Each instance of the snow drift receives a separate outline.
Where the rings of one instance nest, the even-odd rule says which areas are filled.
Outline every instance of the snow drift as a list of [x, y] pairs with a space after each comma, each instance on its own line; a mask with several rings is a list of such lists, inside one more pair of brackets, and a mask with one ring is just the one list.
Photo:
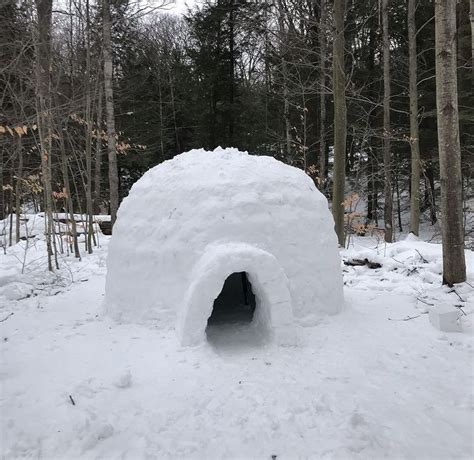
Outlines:
[[205, 328], [216, 298], [228, 276], [237, 272], [246, 272], [255, 293], [257, 304], [253, 323], [281, 345], [295, 342], [294, 323], [314, 324], [321, 315], [339, 312], [343, 305], [342, 278], [336, 237], [326, 198], [317, 190], [312, 181], [303, 171], [286, 165], [270, 157], [249, 155], [234, 149], [218, 149], [213, 151], [195, 150], [182, 154], [151, 169], [136, 183], [121, 205], [110, 244], [107, 262], [106, 309], [112, 317], [121, 322], [152, 323], [155, 327], [176, 329], [183, 345], [200, 344], [205, 338]]

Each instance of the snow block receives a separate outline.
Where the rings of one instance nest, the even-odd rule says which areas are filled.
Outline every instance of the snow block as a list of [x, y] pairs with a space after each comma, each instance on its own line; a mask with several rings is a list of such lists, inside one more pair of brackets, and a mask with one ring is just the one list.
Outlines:
[[284, 164], [271, 157], [252, 155], [233, 149], [217, 149], [213, 151], [195, 150], [182, 154], [151, 169], [133, 185], [129, 195], [121, 204], [109, 246], [106, 286], [106, 309], [109, 315], [121, 322], [147, 323], [158, 328], [176, 329], [182, 345], [196, 345], [206, 340], [205, 328], [213, 307], [213, 301], [218, 296], [227, 277], [232, 273], [246, 272], [256, 297], [256, 308], [253, 322], [261, 325], [277, 343], [290, 344], [296, 340], [293, 327], [298, 321], [307, 325], [316, 324], [321, 315], [337, 313], [343, 306], [343, 288], [341, 267], [333, 219], [326, 199], [316, 188], [310, 177], [301, 170]]
[[443, 332], [462, 332], [462, 324], [460, 320], [460, 316], [461, 314], [459, 310], [449, 305], [437, 305], [429, 311], [429, 318], [432, 325], [436, 328]]

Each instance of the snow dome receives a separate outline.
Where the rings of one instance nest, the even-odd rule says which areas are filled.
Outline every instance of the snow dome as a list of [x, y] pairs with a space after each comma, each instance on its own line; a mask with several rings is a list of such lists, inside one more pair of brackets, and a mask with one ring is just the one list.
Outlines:
[[313, 182], [304, 172], [267, 156], [255, 156], [232, 149], [218, 149], [213, 151], [193, 150], [182, 154], [151, 169], [133, 185], [129, 195], [121, 204], [110, 243], [107, 263], [106, 306], [108, 314], [120, 322], [147, 323], [159, 328], [176, 329], [182, 345], [195, 345], [207, 340], [210, 329], [231, 324], [253, 331], [257, 336], [283, 344], [293, 344], [295, 340], [295, 325], [313, 325], [322, 315], [339, 312], [343, 304], [342, 277], [333, 220], [326, 199], [316, 188]]

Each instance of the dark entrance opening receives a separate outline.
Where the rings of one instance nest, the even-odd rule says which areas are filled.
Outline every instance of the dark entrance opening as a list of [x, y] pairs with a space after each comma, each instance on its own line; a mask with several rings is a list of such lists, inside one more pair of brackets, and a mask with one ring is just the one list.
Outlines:
[[256, 301], [251, 284], [248, 279], [246, 272], [232, 273], [225, 281], [221, 292], [214, 302], [212, 313], [208, 320], [208, 326], [213, 326], [229, 324], [247, 324], [252, 322], [256, 305]]
[[267, 324], [255, 316], [258, 300], [254, 294], [246, 272], [238, 272], [230, 275], [225, 281], [221, 292], [214, 301], [212, 313], [207, 322], [206, 332], [208, 343], [219, 353], [238, 353], [264, 344], [268, 337]]

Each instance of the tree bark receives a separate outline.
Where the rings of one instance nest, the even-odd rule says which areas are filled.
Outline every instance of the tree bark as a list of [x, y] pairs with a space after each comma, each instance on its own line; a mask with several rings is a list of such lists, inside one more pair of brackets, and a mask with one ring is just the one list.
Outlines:
[[86, 196], [87, 230], [87, 250], [90, 255], [93, 251], [92, 244], [94, 230], [93, 223], [92, 179], [92, 130], [91, 107], [91, 68], [90, 45], [90, 15], [89, 0], [86, 0], [85, 6], [86, 10], [86, 62], [85, 107], [85, 137], [86, 145], [86, 173], [87, 177]]
[[51, 97], [50, 93], [51, 73], [51, 33], [52, 11], [52, 0], [36, 0], [38, 28], [37, 61], [36, 73], [37, 91], [37, 96], [36, 100], [37, 108], [37, 119], [39, 139], [41, 151], [41, 162], [42, 180], [44, 195], [44, 208], [45, 232], [48, 261], [48, 270], [53, 271], [52, 258], [52, 235], [53, 231], [51, 169], [52, 128], [51, 127]]
[[393, 205], [392, 188], [391, 165], [391, 150], [390, 133], [391, 129], [390, 114], [391, 83], [390, 80], [390, 45], [389, 32], [388, 9], [388, 0], [382, 0], [382, 17], [383, 39], [383, 72], [384, 86], [383, 109], [383, 153], [384, 175], [384, 210], [385, 242], [392, 242], [393, 236]]
[[1, 148], [0, 149], [0, 220], [1, 220], [5, 219], [6, 215], [5, 209], [6, 207], [5, 192], [3, 186], [4, 186], [3, 182], [4, 172], [4, 151], [3, 147]]
[[162, 82], [161, 67], [159, 64], [158, 67], [157, 75], [158, 81], [158, 86], [159, 106], [159, 110], [160, 126], [159, 130], [160, 134], [160, 143], [161, 157], [161, 161], [165, 160], [164, 136], [164, 120], [163, 105], [162, 86]]
[[168, 78], [170, 87], [171, 107], [172, 111], [173, 121], [175, 136], [176, 152], [177, 154], [181, 153], [181, 144], [179, 135], [179, 131], [177, 123], [176, 110], [176, 106], [174, 92], [174, 83], [170, 69], [168, 67]]
[[335, 223], [335, 228], [340, 246], [344, 246], [345, 241], [344, 220], [344, 205], [345, 165], [346, 150], [347, 120], [345, 90], [346, 80], [344, 62], [344, 44], [345, 46], [344, 34], [345, 0], [335, 0], [334, 5], [334, 25], [335, 29], [334, 33], [333, 52], [333, 87], [334, 109], [334, 161], [333, 184], [332, 211]]
[[[374, 108], [370, 110], [368, 120], [368, 129], [369, 133], [368, 138], [368, 166], [367, 181], [368, 195], [367, 218], [367, 224], [374, 223], [378, 227], [378, 186], [379, 178], [378, 145], [379, 139], [372, 133], [376, 131], [376, 110]], [[369, 31], [369, 41], [368, 45], [369, 49], [366, 64], [370, 76], [375, 74], [375, 64], [377, 49], [376, 29], [372, 26]], [[371, 88], [368, 93], [368, 97], [376, 100], [378, 96], [376, 88]]]
[[229, 79], [230, 83], [229, 88], [229, 110], [228, 119], [229, 127], [228, 125], [229, 146], [234, 146], [234, 116], [235, 80], [235, 8], [234, 0], [230, 0], [229, 23], [229, 52], [230, 56], [229, 63]]
[[320, 43], [320, 84], [321, 88], [320, 95], [320, 131], [319, 135], [320, 139], [319, 166], [319, 188], [324, 191], [326, 164], [326, 85], [326, 70], [327, 48], [326, 32], [327, 22], [327, 11], [326, 0], [321, 0], [320, 9], [320, 29], [319, 33]]
[[66, 150], [64, 140], [64, 130], [61, 130], [59, 135], [60, 139], [61, 167], [63, 177], [64, 187], [66, 194], [67, 211], [69, 214], [69, 218], [71, 225], [71, 234], [75, 257], [81, 259], [77, 235], [77, 227], [74, 214], [74, 210], [72, 197], [69, 179], [68, 166], [68, 159], [66, 154]]
[[110, 205], [111, 222], [112, 228], [116, 220], [119, 199], [118, 182], [118, 174], [115, 124], [114, 111], [113, 80], [112, 41], [111, 35], [112, 23], [110, 12], [110, 0], [103, 0], [103, 44], [104, 66], [104, 83], [107, 132], [108, 150], [108, 157]]
[[18, 161], [18, 166], [16, 174], [15, 202], [16, 222], [16, 237], [15, 239], [17, 244], [20, 240], [20, 228], [21, 206], [21, 199], [22, 189], [23, 181], [22, 183], [23, 169], [23, 161], [22, 140], [22, 136], [23, 135], [19, 134], [17, 143]]
[[474, 79], [474, 0], [470, 0], [470, 14], [471, 34], [471, 63], [473, 79]]
[[99, 214], [100, 212], [101, 188], [101, 179], [102, 157], [102, 126], [103, 128], [102, 119], [102, 113], [103, 91], [102, 82], [99, 82], [98, 100], [97, 111], [97, 129], [96, 144], [95, 159], [94, 172], [95, 176], [94, 181], [94, 208], [96, 213]]
[[462, 200], [462, 183], [458, 104], [457, 83], [456, 21], [456, 2], [444, 0], [435, 0], [435, 42], [436, 64], [436, 89], [438, 132], [438, 142], [440, 166], [441, 197], [443, 256], [443, 283], [450, 285], [466, 281]]
[[411, 184], [410, 207], [410, 232], [418, 236], [419, 234], [420, 208], [420, 155], [419, 136], [418, 113], [417, 65], [416, 32], [416, 24], [415, 20], [416, 8], [416, 0], [408, 0], [408, 35], [409, 57], [409, 87], [410, 109], [410, 136], [411, 158]]
[[290, 164], [292, 163], [291, 140], [290, 105], [289, 104], [288, 71], [286, 52], [287, 53], [286, 37], [284, 19], [284, 8], [281, 0], [279, 0], [278, 3], [279, 12], [278, 13], [279, 35], [281, 59], [282, 71], [284, 112], [285, 132], [286, 152], [287, 160]]

